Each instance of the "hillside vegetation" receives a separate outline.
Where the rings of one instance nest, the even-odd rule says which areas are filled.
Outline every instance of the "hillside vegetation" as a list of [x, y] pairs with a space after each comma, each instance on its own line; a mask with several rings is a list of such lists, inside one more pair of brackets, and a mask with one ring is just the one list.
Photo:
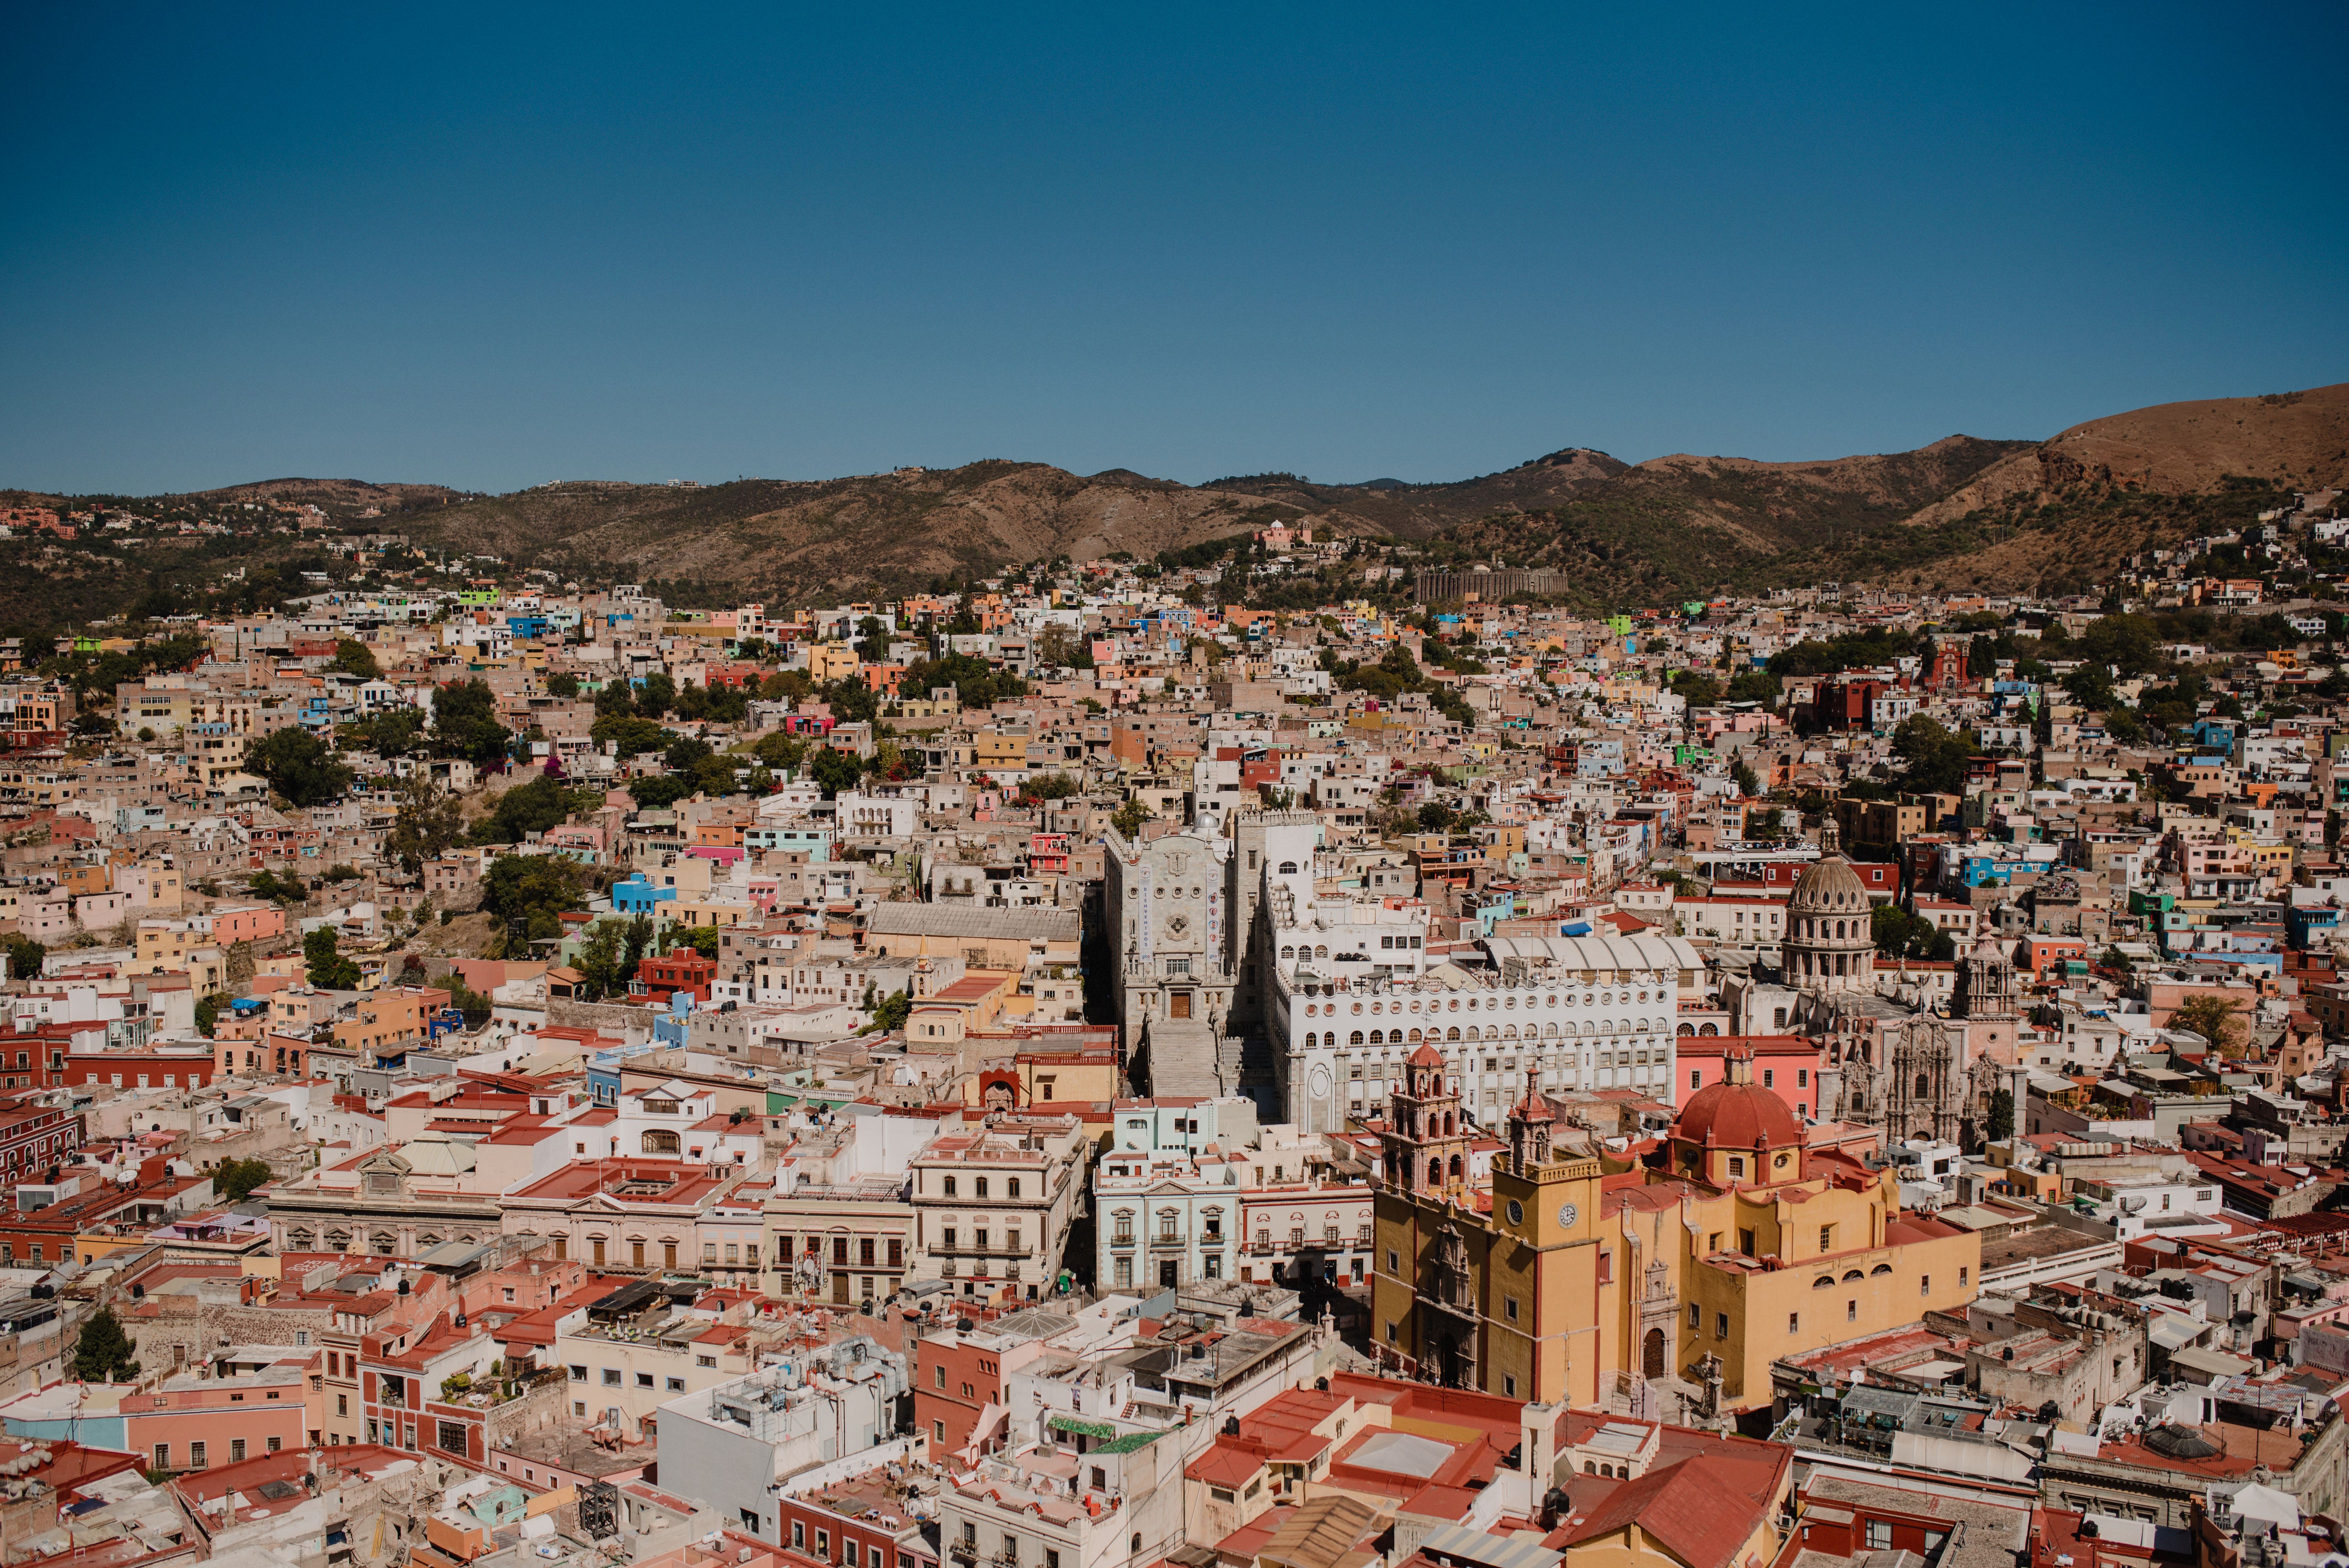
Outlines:
[[[1462, 481], [1326, 483], [1283, 472], [1222, 479], [1196, 488], [1119, 469], [1084, 477], [1046, 464], [1005, 460], [814, 481], [750, 480], [707, 487], [583, 480], [485, 497], [435, 485], [282, 479], [180, 497], [47, 497], [10, 491], [0, 501], [169, 521], [168, 528], [136, 539], [17, 539], [0, 543], [0, 625], [39, 631], [123, 609], [247, 605], [301, 590], [304, 572], [323, 564], [321, 532], [403, 532], [428, 556], [491, 555], [515, 566], [546, 566], [585, 587], [638, 581], [677, 601], [804, 603], [898, 594], [1051, 557], [1195, 555], [1214, 542], [1281, 521], [1420, 545], [1432, 562], [1495, 560], [1569, 573], [1578, 601], [1619, 607], [1811, 581], [1882, 581], [1915, 587], [2058, 589], [2086, 583], [2147, 545], [2245, 521], [2282, 493], [2349, 482], [2349, 384], [2262, 397], [2162, 405], [2084, 422], [2044, 442], [1951, 437], [1913, 451], [1789, 463], [1676, 454], [1630, 466], [1591, 449], [1566, 448], [1501, 472]], [[305, 531], [254, 530], [250, 520], [308, 506], [325, 514]], [[191, 521], [214, 528], [211, 536], [172, 531]]]

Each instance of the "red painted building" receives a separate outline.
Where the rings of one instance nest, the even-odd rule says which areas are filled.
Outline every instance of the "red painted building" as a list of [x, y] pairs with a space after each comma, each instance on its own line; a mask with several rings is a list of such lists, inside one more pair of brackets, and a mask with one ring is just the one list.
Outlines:
[[683, 993], [698, 1004], [709, 1002], [717, 963], [689, 949], [679, 949], [663, 956], [644, 958], [630, 986], [631, 994], [649, 995], [666, 1004], [677, 994]]
[[1003, 1383], [999, 1347], [965, 1339], [957, 1330], [949, 1330], [920, 1338], [916, 1345], [915, 1411], [917, 1428], [928, 1436], [931, 1455], [955, 1451], [968, 1442], [980, 1413], [988, 1404], [1001, 1402]]

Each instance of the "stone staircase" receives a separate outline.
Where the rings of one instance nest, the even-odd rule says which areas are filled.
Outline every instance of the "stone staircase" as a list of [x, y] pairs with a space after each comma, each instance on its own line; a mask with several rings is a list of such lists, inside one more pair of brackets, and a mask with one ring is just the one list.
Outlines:
[[1145, 1045], [1148, 1080], [1153, 1097], [1181, 1096], [1212, 1098], [1227, 1091], [1219, 1081], [1220, 1045], [1203, 1018], [1153, 1018], [1148, 1025]]

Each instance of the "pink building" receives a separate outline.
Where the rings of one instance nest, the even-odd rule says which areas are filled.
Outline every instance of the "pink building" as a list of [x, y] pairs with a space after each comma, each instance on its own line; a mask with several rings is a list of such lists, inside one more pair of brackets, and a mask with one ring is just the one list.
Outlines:
[[1812, 1118], [1816, 1110], [1821, 1045], [1800, 1036], [1681, 1036], [1674, 1041], [1677, 1068], [1671, 1103], [1682, 1106], [1700, 1089], [1726, 1080], [1726, 1065], [1731, 1052], [1749, 1053], [1753, 1062], [1753, 1082], [1778, 1095], [1799, 1118]]

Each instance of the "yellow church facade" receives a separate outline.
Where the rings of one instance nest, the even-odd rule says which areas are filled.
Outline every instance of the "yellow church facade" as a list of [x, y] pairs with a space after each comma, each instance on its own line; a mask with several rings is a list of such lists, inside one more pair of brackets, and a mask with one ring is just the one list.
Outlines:
[[1913, 1324], [1927, 1311], [1962, 1312], [1979, 1283], [1979, 1237], [1900, 1208], [1895, 1178], [1840, 1153], [1805, 1149], [1802, 1126], [1775, 1094], [1753, 1084], [1749, 1062], [1733, 1059], [1728, 1080], [1698, 1092], [1674, 1123], [1661, 1169], [1609, 1174], [1599, 1160], [1557, 1146], [1555, 1115], [1534, 1089], [1508, 1119], [1509, 1150], [1495, 1159], [1489, 1191], [1466, 1181], [1468, 1130], [1434, 1051], [1414, 1056], [1385, 1134], [1385, 1170], [1376, 1198], [1371, 1329], [1381, 1361], [1409, 1375], [1510, 1398], [1592, 1406], [1633, 1394], [1643, 1378], [1717, 1385], [1723, 1412], [1768, 1404], [1774, 1359]]

